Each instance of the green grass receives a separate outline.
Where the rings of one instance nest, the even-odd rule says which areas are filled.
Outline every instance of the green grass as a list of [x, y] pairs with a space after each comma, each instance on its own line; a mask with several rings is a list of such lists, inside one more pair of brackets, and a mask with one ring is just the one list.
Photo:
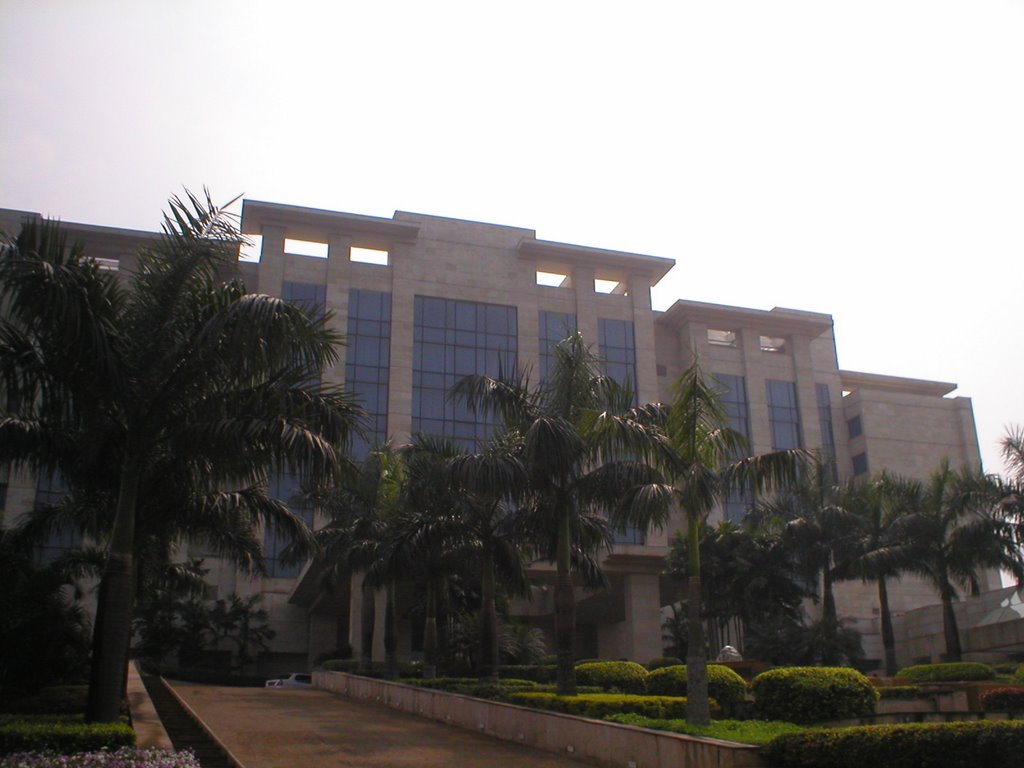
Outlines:
[[606, 721], [705, 738], [711, 738], [759, 746], [763, 746], [778, 736], [784, 734], [804, 732], [811, 729], [791, 723], [775, 721], [743, 720], [713, 720], [710, 726], [706, 727], [691, 725], [684, 720], [663, 720], [648, 718], [633, 714], [606, 716]]

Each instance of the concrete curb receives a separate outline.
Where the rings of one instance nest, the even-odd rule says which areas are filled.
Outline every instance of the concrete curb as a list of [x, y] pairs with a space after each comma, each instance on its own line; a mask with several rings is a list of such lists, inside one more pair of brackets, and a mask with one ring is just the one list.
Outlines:
[[154, 748], [173, 750], [173, 745], [159, 717], [142, 680], [135, 661], [128, 665], [127, 697], [132, 726], [135, 731], [137, 746], [143, 748]]
[[245, 768], [244, 765], [224, 743], [210, 728], [194, 710], [184, 700], [173, 687], [164, 678], [160, 678], [160, 682], [164, 687], [174, 698], [187, 714], [204, 732], [235, 768]]

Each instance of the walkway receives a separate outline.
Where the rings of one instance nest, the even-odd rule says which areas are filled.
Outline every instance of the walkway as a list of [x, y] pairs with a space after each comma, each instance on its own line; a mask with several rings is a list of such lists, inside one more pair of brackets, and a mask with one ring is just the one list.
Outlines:
[[581, 768], [585, 763], [448, 726], [380, 706], [370, 705], [318, 690], [231, 688], [176, 682], [172, 686], [245, 768], [432, 768]]

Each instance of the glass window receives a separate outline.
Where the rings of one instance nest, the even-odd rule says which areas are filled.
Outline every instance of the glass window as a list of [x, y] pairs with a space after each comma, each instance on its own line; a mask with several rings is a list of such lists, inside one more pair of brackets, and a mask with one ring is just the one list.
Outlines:
[[389, 293], [351, 288], [349, 292], [348, 331], [346, 342], [346, 388], [359, 400], [367, 415], [366, 435], [353, 437], [349, 450], [354, 460], [361, 460], [372, 446], [383, 444], [387, 438], [391, 317], [391, 297]]
[[[728, 420], [728, 426], [748, 440], [750, 439], [749, 408], [745, 380], [742, 376], [717, 373], [713, 375], [721, 390], [720, 401], [726, 412]], [[731, 489], [723, 505], [723, 516], [725, 520], [738, 523], [744, 518], [753, 498], [747, 489]], [[735, 456], [734, 459], [739, 459], [743, 456]]]
[[863, 429], [860, 415], [856, 415], [847, 421], [847, 425], [849, 437], [851, 439], [855, 438], [863, 434]]
[[768, 379], [766, 383], [770, 426], [773, 450], [785, 450], [803, 447], [802, 434], [798, 407], [795, 382]]
[[625, 320], [598, 319], [599, 352], [604, 361], [604, 373], [632, 392], [635, 403], [637, 395], [637, 385], [635, 344], [633, 323]]
[[541, 310], [539, 316], [539, 370], [541, 381], [545, 380], [554, 356], [555, 346], [576, 331], [576, 315], [572, 313], [566, 313]]
[[[303, 499], [301, 477], [292, 473], [282, 472], [271, 478], [269, 489], [269, 494], [287, 505], [292, 513], [300, 517], [308, 527], [313, 528], [313, 509]], [[268, 578], [296, 578], [301, 570], [301, 563], [285, 564], [280, 558], [291, 540], [269, 525], [264, 534], [264, 558]]]
[[515, 370], [517, 349], [517, 316], [515, 307], [418, 296], [415, 298], [413, 364], [413, 431], [449, 437], [468, 448], [474, 448], [487, 437], [497, 424], [496, 417], [485, 417], [470, 412], [464, 404], [449, 401], [448, 392], [460, 378], [471, 374], [495, 376]]
[[718, 346], [737, 347], [737, 336], [734, 331], [711, 329], [707, 329], [707, 340], [710, 345]]
[[821, 435], [822, 456], [834, 466], [835, 458], [835, 444], [830, 397], [828, 385], [823, 383], [816, 383], [816, 390], [819, 424]]
[[862, 452], [852, 456], [853, 470], [855, 475], [859, 476], [869, 472], [868, 458], [866, 452]]
[[[66, 527], [51, 531], [44, 543], [35, 549], [33, 560], [38, 565], [47, 565], [70, 550], [82, 545], [81, 531]], [[34, 504], [36, 508], [61, 505], [67, 493], [67, 488], [60, 471], [38, 475]]]

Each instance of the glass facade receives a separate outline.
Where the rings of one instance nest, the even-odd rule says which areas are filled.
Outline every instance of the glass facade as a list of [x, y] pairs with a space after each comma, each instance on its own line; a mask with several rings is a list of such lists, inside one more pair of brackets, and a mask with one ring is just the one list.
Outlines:
[[545, 380], [554, 355], [554, 350], [558, 343], [565, 339], [577, 329], [576, 314], [542, 310], [539, 314], [539, 373], [541, 381]]
[[[44, 543], [37, 548], [34, 554], [34, 560], [37, 565], [47, 565], [71, 549], [81, 546], [82, 538], [80, 531], [70, 528], [63, 528], [58, 530], [51, 531]], [[35, 508], [59, 505], [68, 491], [61, 475], [58, 471], [47, 474], [42, 474], [38, 477], [34, 502]]]
[[869, 472], [868, 456], [865, 452], [861, 452], [852, 457], [853, 470], [855, 476], [866, 474]]
[[816, 386], [816, 394], [819, 424], [821, 436], [821, 447], [822, 459], [828, 462], [835, 476], [835, 470], [836, 450], [830, 396], [828, 385], [819, 382]]
[[[270, 479], [269, 495], [287, 504], [292, 513], [302, 518], [308, 527], [313, 528], [313, 509], [305, 501], [302, 496], [301, 480], [299, 476], [291, 473], [283, 472]], [[299, 563], [289, 565], [282, 562], [281, 555], [291, 540], [271, 527], [266, 527], [264, 534], [264, 558], [268, 578], [297, 578], [303, 566]]]
[[[282, 286], [281, 299], [300, 308], [316, 317], [322, 319], [326, 312], [326, 285], [287, 281], [283, 281]], [[320, 384], [322, 375], [318, 371], [316, 376], [310, 378], [310, 384]]]
[[802, 435], [795, 382], [767, 379], [766, 384], [770, 426], [773, 450], [785, 450], [803, 447]]
[[855, 438], [863, 434], [863, 430], [861, 418], [858, 414], [847, 421], [848, 434], [850, 439]]
[[604, 374], [626, 387], [633, 393], [635, 403], [637, 395], [637, 383], [635, 341], [633, 322], [624, 320], [598, 319], [599, 352], [604, 361]]
[[497, 424], [493, 417], [486, 417], [473, 413], [465, 404], [447, 397], [454, 384], [465, 376], [473, 374], [496, 377], [514, 372], [517, 362], [517, 311], [515, 307], [439, 298], [416, 296], [415, 301], [413, 360], [413, 384], [412, 431], [447, 437], [466, 448], [474, 448], [487, 438]]
[[356, 397], [367, 414], [366, 435], [352, 437], [351, 457], [357, 461], [365, 457], [370, 446], [382, 445], [387, 438], [391, 321], [391, 297], [389, 293], [352, 289], [349, 294], [346, 346], [346, 389]]
[[[737, 432], [749, 441], [750, 438], [750, 426], [749, 409], [746, 386], [744, 377], [726, 374], [712, 374], [721, 389], [720, 401], [726, 412], [729, 428]], [[742, 521], [752, 500], [750, 493], [744, 489], [733, 489], [729, 493], [723, 505], [723, 518], [728, 521], [738, 523]]]

